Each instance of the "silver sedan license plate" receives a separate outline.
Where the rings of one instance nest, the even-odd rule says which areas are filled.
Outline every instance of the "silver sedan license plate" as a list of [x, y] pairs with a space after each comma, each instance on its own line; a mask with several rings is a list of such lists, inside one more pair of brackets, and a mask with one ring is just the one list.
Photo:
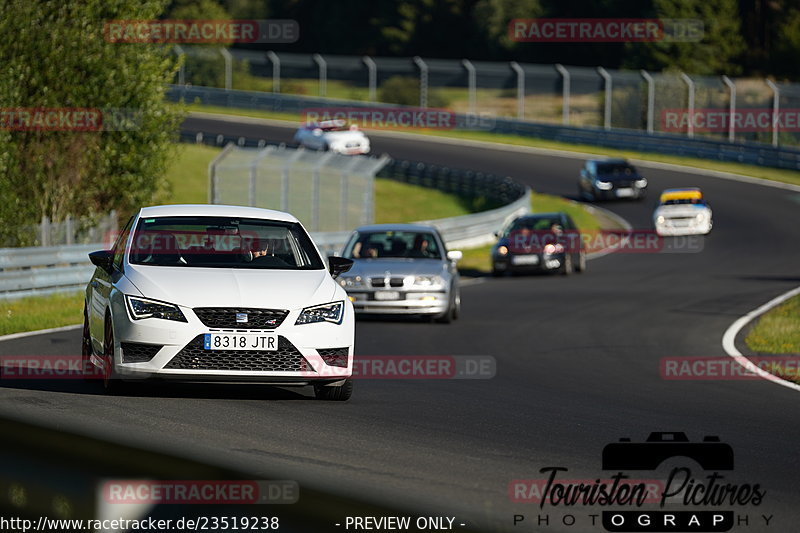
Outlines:
[[278, 343], [277, 335], [273, 334], [249, 333], [212, 333], [204, 335], [204, 350], [241, 350], [264, 351], [276, 351]]
[[374, 295], [375, 300], [380, 300], [384, 301], [391, 300], [400, 300], [400, 293], [397, 291], [377, 291]]

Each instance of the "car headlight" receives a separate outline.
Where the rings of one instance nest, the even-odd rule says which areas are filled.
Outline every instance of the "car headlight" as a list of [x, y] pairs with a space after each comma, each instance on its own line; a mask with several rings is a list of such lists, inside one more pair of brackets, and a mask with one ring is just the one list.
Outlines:
[[500, 256], [504, 256], [508, 254], [508, 247], [504, 245], [502, 245], [497, 248], [497, 254]]
[[127, 304], [131, 315], [134, 320], [153, 318], [183, 322], [188, 322], [181, 310], [175, 305], [139, 297], [126, 295]]
[[343, 277], [339, 276], [338, 282], [344, 289], [362, 287], [363, 285], [363, 278], [360, 276], [353, 276]]
[[696, 216], [696, 220], [700, 222], [704, 221], [706, 217], [705, 213], [698, 213]]
[[329, 322], [339, 324], [342, 322], [344, 307], [344, 301], [340, 301], [304, 308], [296, 320], [295, 325], [323, 322]]
[[605, 190], [609, 190], [613, 187], [612, 183], [598, 180], [596, 183], [598, 189]]
[[657, 215], [656, 222], [658, 224], [662, 224], [665, 222], [665, 218], [663, 215], [659, 215], [658, 217]]
[[636, 180], [635, 184], [638, 188], [642, 188], [646, 187], [648, 183], [646, 179], [645, 178], [641, 178], [637, 180]]
[[553, 254], [560, 253], [564, 252], [564, 246], [560, 244], [555, 244], [549, 243], [544, 246], [543, 250], [544, 254]]
[[439, 276], [414, 276], [414, 284], [421, 286], [438, 286], [443, 284], [443, 279]]

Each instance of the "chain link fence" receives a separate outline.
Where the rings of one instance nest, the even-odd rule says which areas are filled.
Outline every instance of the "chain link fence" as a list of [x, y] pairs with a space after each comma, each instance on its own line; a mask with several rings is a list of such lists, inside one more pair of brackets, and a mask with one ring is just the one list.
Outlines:
[[373, 199], [375, 174], [389, 162], [389, 157], [342, 156], [333, 152], [321, 152], [283, 146], [267, 145], [260, 149], [244, 148], [229, 143], [224, 150], [209, 166], [209, 201], [213, 204], [244, 205], [290, 212], [300, 220], [311, 231], [344, 231], [360, 225], [372, 223], [374, 219], [374, 203]]
[[[468, 113], [571, 126], [612, 129], [616, 128], [680, 134], [690, 137], [796, 145], [800, 144], [800, 84], [775, 84], [769, 80], [687, 75], [679, 72], [655, 73], [557, 65], [521, 64], [514, 62], [489, 62], [450, 59], [402, 58], [261, 52], [233, 49], [184, 46], [175, 51], [187, 55], [185, 67], [176, 75], [175, 83], [367, 102], [376, 102], [450, 109], [458, 113]], [[741, 123], [729, 120], [733, 112], [755, 115], [741, 117]]]

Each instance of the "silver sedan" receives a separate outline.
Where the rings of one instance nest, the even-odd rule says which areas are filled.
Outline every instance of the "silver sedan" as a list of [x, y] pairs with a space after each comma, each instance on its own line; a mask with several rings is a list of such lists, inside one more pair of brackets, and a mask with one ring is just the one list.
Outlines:
[[458, 272], [455, 264], [463, 257], [460, 251], [448, 252], [438, 231], [432, 226], [405, 224], [385, 224], [360, 227], [352, 234], [341, 255], [354, 261], [352, 268], [336, 280], [347, 292], [357, 314], [391, 314], [427, 316], [441, 322], [449, 322], [459, 317], [461, 303]]

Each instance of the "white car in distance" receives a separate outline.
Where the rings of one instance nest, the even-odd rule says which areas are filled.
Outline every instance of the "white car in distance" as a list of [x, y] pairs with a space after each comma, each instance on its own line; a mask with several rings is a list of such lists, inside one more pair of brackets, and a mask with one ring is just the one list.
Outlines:
[[351, 396], [354, 335], [354, 311], [346, 293], [333, 278], [349, 269], [353, 261], [330, 257], [328, 269], [306, 230], [294, 216], [283, 212], [247, 207], [212, 205], [175, 205], [142, 208], [126, 225], [112, 249], [89, 254], [97, 268], [86, 290], [82, 355], [87, 369], [95, 366], [107, 390], [120, 386], [120, 380], [131, 381], [138, 378], [208, 382], [255, 382], [283, 386], [313, 385], [317, 399], [346, 400]]
[[345, 155], [362, 155], [370, 153], [370, 142], [367, 136], [355, 125], [348, 125], [346, 121], [339, 119], [307, 123], [299, 128], [294, 137], [294, 141], [307, 148], [315, 150], [330, 151]]

